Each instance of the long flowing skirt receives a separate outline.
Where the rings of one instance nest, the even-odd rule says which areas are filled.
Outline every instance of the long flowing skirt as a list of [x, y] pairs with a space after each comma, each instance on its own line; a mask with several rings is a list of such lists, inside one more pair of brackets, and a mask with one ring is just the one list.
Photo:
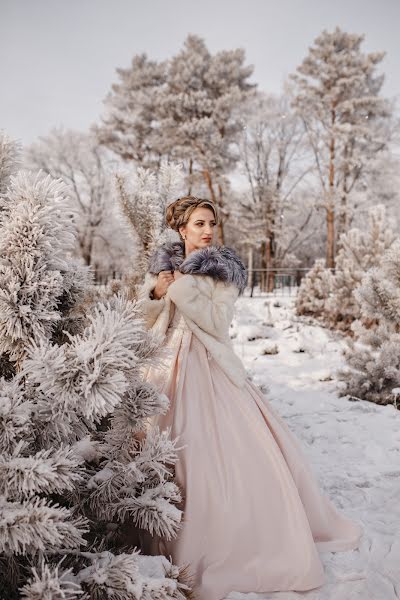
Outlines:
[[197, 600], [221, 600], [232, 591], [243, 592], [304, 591], [321, 586], [326, 580], [319, 552], [351, 550], [358, 547], [362, 531], [362, 527], [339, 512], [328, 497], [322, 493], [298, 441], [258, 388], [248, 380], [242, 389], [232, 383], [199, 340], [187, 327], [181, 314], [176, 310], [166, 338], [166, 347], [170, 349], [169, 367], [161, 370], [151, 366], [146, 377], [171, 399], [167, 414], [154, 416], [149, 426], [171, 427], [171, 438], [179, 437], [179, 459], [176, 465], [175, 478], [183, 493], [183, 519], [177, 537], [168, 542], [155, 536], [148, 538], [144, 549], [147, 554], [169, 556], [176, 565], [189, 565]]

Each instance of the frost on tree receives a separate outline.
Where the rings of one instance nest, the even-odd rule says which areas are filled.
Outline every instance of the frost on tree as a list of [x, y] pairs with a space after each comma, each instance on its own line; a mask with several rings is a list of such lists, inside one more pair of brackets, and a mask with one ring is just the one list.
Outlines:
[[[304, 158], [304, 133], [301, 121], [291, 108], [288, 93], [278, 96], [263, 94], [258, 92], [240, 109], [242, 121], [244, 125], [240, 138], [240, 169], [247, 181], [247, 189], [240, 192], [235, 200], [235, 207], [231, 212], [235, 229], [240, 232], [243, 240], [249, 251], [249, 263], [252, 263], [254, 248], [259, 249], [260, 265], [268, 274], [261, 273], [260, 289], [270, 292], [274, 290], [275, 279], [274, 269], [278, 267], [292, 267], [297, 265], [298, 261], [295, 254], [304, 239], [304, 232], [309, 224], [314, 208], [305, 204], [305, 189], [309, 197], [309, 188], [304, 188], [304, 181], [310, 166]], [[302, 161], [298, 160], [298, 155], [302, 155]]]
[[320, 318], [324, 315], [326, 304], [332, 289], [332, 275], [329, 269], [326, 269], [324, 259], [317, 259], [313, 267], [302, 280], [297, 293], [295, 304], [297, 314], [302, 315], [308, 315], [316, 318]]
[[296, 302], [298, 314], [312, 314], [323, 321], [328, 327], [341, 330], [352, 334], [351, 324], [361, 316], [360, 305], [355, 291], [359, 286], [365, 273], [374, 266], [378, 265], [384, 253], [393, 243], [395, 236], [383, 205], [378, 205], [368, 210], [368, 222], [364, 230], [353, 228], [348, 233], [341, 236], [341, 247], [336, 260], [336, 268], [334, 274], [324, 268], [323, 261], [319, 260], [301, 284]]
[[348, 233], [341, 236], [341, 248], [337, 256], [335, 274], [332, 280], [332, 291], [325, 307], [325, 320], [328, 325], [334, 328], [349, 331], [352, 322], [360, 317], [360, 305], [354, 293], [361, 283], [363, 277], [368, 270], [374, 266], [378, 265], [385, 251], [389, 248], [396, 238], [386, 214], [385, 206], [379, 205], [368, 210], [368, 222], [364, 231], [354, 227]]
[[47, 598], [118, 598], [122, 600], [190, 598], [186, 569], [178, 568], [163, 557], [148, 557], [140, 555], [140, 527], [170, 540], [177, 534], [182, 516], [180, 490], [172, 479], [177, 458], [177, 441], [155, 427], [148, 436], [143, 435], [148, 417], [168, 410], [168, 399], [141, 379], [142, 369], [157, 360], [158, 339], [145, 329], [139, 306], [121, 294], [92, 306], [84, 300], [90, 278], [86, 267], [80, 267], [69, 258], [74, 242], [74, 231], [64, 184], [42, 173], [19, 172], [9, 177], [9, 186], [3, 196], [0, 217], [0, 512], [0, 598], [36, 600]]
[[361, 306], [361, 318], [351, 325], [355, 335], [355, 340], [349, 340], [345, 355], [347, 365], [337, 373], [342, 383], [343, 394], [347, 394], [354, 398], [367, 400], [380, 404], [394, 404], [399, 407], [400, 371], [400, 244], [397, 239], [384, 256], [380, 264], [369, 271], [356, 292], [357, 298]]
[[321, 191], [321, 204], [325, 210], [327, 237], [327, 267], [334, 267], [336, 248], [340, 235], [348, 230], [351, 213], [351, 197], [354, 187], [366, 169], [370, 160], [386, 147], [386, 141], [381, 123], [391, 114], [388, 102], [379, 95], [385, 77], [375, 71], [385, 55], [381, 52], [363, 53], [361, 47], [364, 36], [345, 32], [337, 27], [332, 33], [324, 31], [316, 39], [308, 54], [292, 77], [296, 87], [295, 107], [302, 119], [315, 160], [315, 168]]
[[[254, 87], [248, 80], [254, 68], [245, 65], [245, 55], [242, 49], [219, 52], [212, 56], [203, 39], [190, 34], [185, 41], [183, 49], [169, 61], [158, 63], [151, 61], [144, 55], [134, 57], [129, 69], [117, 69], [120, 81], [112, 86], [112, 90], [105, 100], [105, 111], [100, 125], [93, 127], [100, 141], [124, 159], [136, 161], [140, 166], [151, 168], [159, 167], [162, 159], [182, 162], [187, 180], [188, 191], [204, 189], [211, 199], [218, 204], [223, 218], [229, 210], [224, 198], [224, 175], [234, 167], [238, 159], [237, 144], [242, 125], [238, 107]], [[223, 229], [220, 225], [219, 232], [220, 242], [223, 243]]]
[[136, 239], [136, 245], [138, 249], [136, 261], [134, 267], [134, 277], [130, 280], [134, 284], [141, 283], [148, 265], [148, 260], [154, 249], [161, 243], [170, 239], [179, 239], [176, 233], [167, 228], [165, 220], [165, 211], [168, 204], [183, 191], [184, 183], [184, 178], [181, 165], [163, 163], [158, 170], [146, 169], [140, 166], [136, 172], [120, 172], [116, 174], [116, 185], [118, 192], [121, 211], [131, 228]]
[[0, 198], [6, 191], [11, 176], [16, 171], [19, 158], [20, 146], [16, 141], [11, 138], [2, 130], [0, 130]]
[[134, 161], [144, 166], [153, 167], [159, 163], [161, 154], [158, 150], [158, 129], [154, 120], [157, 113], [157, 105], [160, 91], [165, 83], [167, 66], [165, 62], [159, 63], [149, 60], [145, 54], [133, 56], [130, 67], [115, 69], [119, 78], [119, 82], [112, 85], [112, 90], [107, 95], [104, 101], [105, 107], [105, 112], [102, 117], [101, 125], [93, 127], [100, 143], [106, 146], [123, 159], [129, 161]]
[[117, 204], [112, 172], [115, 168], [115, 157], [110, 157], [111, 153], [99, 144], [95, 136], [75, 131], [55, 128], [24, 150], [24, 164], [31, 170], [42, 169], [56, 179], [60, 177], [68, 187], [68, 194], [75, 221], [76, 235], [74, 250], [75, 256], [93, 269], [97, 284], [109, 273], [126, 271], [129, 267], [135, 250], [129, 230], [125, 228], [117, 212]]

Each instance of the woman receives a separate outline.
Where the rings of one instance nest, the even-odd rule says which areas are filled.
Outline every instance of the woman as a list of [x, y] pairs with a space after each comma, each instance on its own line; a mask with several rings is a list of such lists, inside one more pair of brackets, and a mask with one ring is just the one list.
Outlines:
[[165, 335], [165, 345], [169, 350], [169, 363], [163, 368], [150, 367], [146, 375], [171, 400], [168, 413], [154, 417], [149, 426], [171, 427], [171, 438], [179, 437], [179, 459], [176, 465], [175, 478], [183, 493], [183, 520], [177, 537], [169, 542], [155, 537], [147, 540], [146, 553], [170, 556], [176, 565], [190, 564], [198, 600], [221, 600], [230, 592], [304, 591], [321, 586], [326, 581], [318, 551], [342, 551], [358, 547], [362, 528], [338, 512], [328, 498], [322, 494], [297, 441], [284, 422], [273, 410], [259, 389], [247, 378], [243, 364], [233, 350], [229, 335], [235, 300], [246, 286], [246, 272], [243, 264], [232, 249], [212, 245], [218, 218], [216, 207], [208, 201], [189, 196], [177, 200], [167, 208], [166, 221], [169, 226], [179, 232], [182, 241], [161, 245], [152, 256], [141, 292], [148, 327]]

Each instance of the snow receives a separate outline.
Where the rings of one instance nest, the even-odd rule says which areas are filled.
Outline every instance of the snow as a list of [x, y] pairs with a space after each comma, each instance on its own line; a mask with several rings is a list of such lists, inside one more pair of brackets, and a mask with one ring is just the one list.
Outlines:
[[[335, 371], [344, 361], [341, 352], [346, 343], [341, 335], [328, 331], [308, 318], [296, 316], [294, 312], [294, 296], [279, 296], [265, 295], [256, 298], [240, 297], [236, 305], [236, 314], [231, 330], [235, 350], [242, 359], [255, 384], [262, 389], [271, 405], [286, 421], [289, 427], [301, 442], [322, 490], [330, 497], [338, 509], [361, 523], [364, 532], [360, 547], [356, 550], [343, 552], [321, 553], [321, 559], [325, 567], [327, 582], [323, 587], [307, 592], [280, 592], [260, 594], [231, 592], [228, 600], [292, 600], [303, 598], [310, 600], [392, 600], [400, 598], [400, 414], [392, 405], [381, 406], [365, 401], [350, 401], [345, 397], [339, 398], [335, 378]], [[264, 354], [266, 344], [277, 344], [279, 352], [275, 354]]]
[[100, 453], [98, 448], [99, 442], [91, 439], [89, 435], [83, 438], [75, 443], [73, 447], [76, 454], [84, 460], [88, 462], [92, 462], [96, 461], [100, 459]]

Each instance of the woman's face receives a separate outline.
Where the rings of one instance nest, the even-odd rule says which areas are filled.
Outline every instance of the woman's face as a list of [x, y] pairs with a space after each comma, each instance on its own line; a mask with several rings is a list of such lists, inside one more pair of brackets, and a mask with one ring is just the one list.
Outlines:
[[211, 209], [204, 207], [197, 207], [192, 213], [187, 224], [178, 229], [185, 239], [185, 245], [186, 253], [209, 246], [213, 243], [214, 233], [216, 222], [213, 211]]

